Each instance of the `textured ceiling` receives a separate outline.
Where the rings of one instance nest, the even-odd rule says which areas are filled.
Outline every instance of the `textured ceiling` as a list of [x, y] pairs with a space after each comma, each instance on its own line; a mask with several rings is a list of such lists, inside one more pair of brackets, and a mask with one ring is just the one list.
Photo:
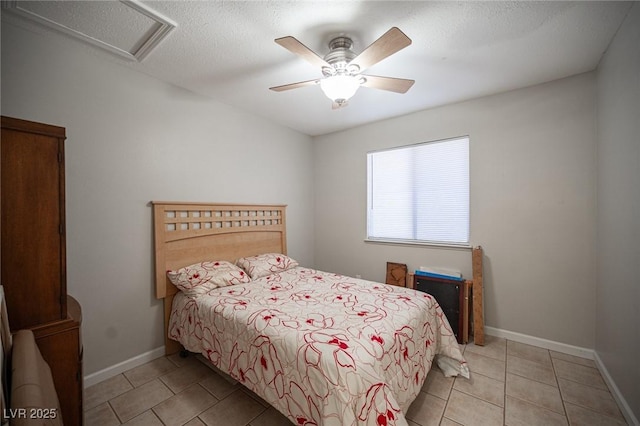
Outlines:
[[[163, 22], [169, 24], [166, 37], [146, 53], [142, 60], [115, 54], [94, 43], [85, 48], [98, 50], [107, 59], [311, 135], [319, 135], [429, 108], [553, 80], [593, 70], [634, 2], [562, 2], [518, 1], [514, 2], [342, 1], [213, 1], [81, 2], [60, 1], [56, 2], [17, 2], [7, 10], [19, 20], [25, 20], [16, 11], [29, 10], [49, 20], [47, 28], [55, 28], [56, 22], [111, 44], [123, 43], [125, 50], [136, 49], [157, 32]], [[335, 110], [317, 85], [279, 93], [270, 91], [269, 87], [321, 77], [321, 71], [273, 42], [275, 38], [292, 35], [321, 56], [328, 52], [327, 42], [336, 35], [347, 35], [354, 40], [353, 50], [358, 53], [393, 26], [397, 26], [414, 41], [411, 45], [368, 69], [369, 74], [414, 79], [416, 83], [405, 95], [361, 87], [347, 107]], [[134, 8], [155, 11], [161, 22], [136, 14]], [[69, 32], [52, 31], [60, 37], [69, 37]]]

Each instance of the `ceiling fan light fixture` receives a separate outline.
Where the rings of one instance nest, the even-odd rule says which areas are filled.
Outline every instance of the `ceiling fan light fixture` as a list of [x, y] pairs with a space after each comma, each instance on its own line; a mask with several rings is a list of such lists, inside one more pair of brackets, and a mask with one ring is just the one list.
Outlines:
[[360, 86], [384, 90], [397, 93], [405, 93], [413, 85], [414, 80], [378, 76], [364, 75], [361, 72], [410, 45], [411, 41], [398, 27], [393, 27], [357, 55], [351, 49], [352, 39], [344, 35], [333, 38], [329, 44], [330, 51], [323, 58], [292, 36], [287, 36], [275, 39], [275, 42], [315, 66], [321, 69], [323, 78], [298, 82], [269, 88], [277, 92], [320, 84], [323, 93], [333, 102], [333, 109], [337, 109], [347, 105], [347, 101], [355, 94]]
[[360, 86], [361, 80], [358, 76], [340, 75], [337, 75], [325, 78], [320, 81], [321, 89], [328, 98], [335, 102], [343, 102], [351, 98], [356, 92]]

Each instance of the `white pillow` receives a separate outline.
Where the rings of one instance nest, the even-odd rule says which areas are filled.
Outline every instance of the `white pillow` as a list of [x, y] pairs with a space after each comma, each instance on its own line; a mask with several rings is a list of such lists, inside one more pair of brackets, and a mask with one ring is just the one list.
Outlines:
[[237, 284], [250, 282], [250, 278], [245, 271], [230, 262], [224, 261], [207, 261], [187, 266], [174, 271], [167, 271], [167, 275], [170, 281], [177, 287], [186, 294], [190, 296], [197, 296], [205, 293], [212, 289]]
[[275, 253], [268, 253], [255, 256], [241, 258], [236, 261], [236, 264], [246, 271], [252, 279], [255, 279], [275, 273], [284, 271], [298, 266], [298, 262], [295, 260], [283, 254]]

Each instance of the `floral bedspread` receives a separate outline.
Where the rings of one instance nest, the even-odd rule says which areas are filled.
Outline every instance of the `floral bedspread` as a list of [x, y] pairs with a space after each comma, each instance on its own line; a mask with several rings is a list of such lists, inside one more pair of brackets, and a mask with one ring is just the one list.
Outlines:
[[444, 373], [468, 375], [468, 368], [443, 311], [432, 296], [415, 290], [367, 281], [305, 268], [298, 267], [244, 284], [214, 289], [194, 299], [178, 293], [174, 300], [169, 328], [169, 337], [182, 343], [187, 350], [201, 353], [216, 366], [262, 397], [297, 425], [407, 425], [404, 414], [419, 392], [436, 356], [447, 360], [440, 365], [453, 366], [454, 371]]

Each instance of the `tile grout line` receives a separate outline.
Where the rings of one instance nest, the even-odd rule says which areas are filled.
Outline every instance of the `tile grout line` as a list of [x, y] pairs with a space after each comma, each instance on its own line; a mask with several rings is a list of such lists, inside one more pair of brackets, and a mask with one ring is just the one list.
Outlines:
[[[556, 385], [555, 387], [558, 389], [558, 393], [563, 410], [563, 413], [559, 413], [548, 408], [531, 401], [513, 396], [509, 396], [519, 400], [543, 410], [549, 411], [549, 412], [562, 415], [569, 425], [569, 420], [566, 409], [565, 404], [559, 384], [557, 375], [553, 361], [553, 357], [551, 355], [551, 350], [545, 349], [550, 361], [551, 365], [551, 370], [553, 374], [553, 378]], [[551, 386], [547, 383], [536, 380], [529, 377], [523, 376], [516, 373], [509, 373], [515, 376], [521, 377], [541, 384]], [[535, 363], [536, 364], [544, 366], [544, 364], [530, 359], [521, 357], [516, 355], [510, 355], [512, 357]], [[505, 400], [507, 395], [505, 390]], [[505, 413], [505, 422], [506, 420], [506, 411]], [[506, 400], [505, 402], [505, 410], [506, 408]], [[507, 356], [508, 361], [509, 356]]]
[[554, 378], [559, 392], [562, 405], [565, 417], [567, 421], [567, 424], [570, 424], [570, 422], [567, 409], [565, 400], [562, 389], [560, 386], [556, 369], [556, 367], [553, 356], [552, 357], [550, 351], [549, 354], [551, 358], [551, 364], [552, 370], [554, 374]]
[[[449, 403], [455, 384], [455, 383], [459, 376], [455, 376], [450, 388], [448, 391], [447, 396], [446, 402], [443, 410], [442, 415], [440, 418], [440, 423], [442, 423], [442, 420], [446, 418], [449, 419], [445, 416], [447, 409], [448, 405], [449, 407]], [[462, 353], [463, 357], [467, 347], [466, 343], [462, 349]], [[433, 368], [433, 363], [432, 365], [432, 370]]]
[[[617, 420], [622, 419], [626, 424], [626, 421], [611, 391], [605, 381], [605, 389], [591, 384], [582, 382], [577, 379], [570, 377], [564, 377], [558, 376], [554, 369], [556, 365], [555, 360], [567, 363], [575, 366], [588, 368], [596, 371], [602, 379], [602, 375], [598, 368], [590, 365], [586, 365], [579, 362], [575, 362], [571, 359], [554, 358], [552, 355], [552, 362], [556, 379], [560, 393], [563, 406], [568, 422], [569, 420], [567, 405], [568, 403], [581, 408], [597, 415], [609, 418], [613, 420]], [[621, 414], [621, 417], [613, 416], [606, 412], [595, 410], [590, 406], [586, 406], [569, 401], [565, 399], [564, 393], [559, 383], [560, 378], [566, 381], [598, 391], [602, 391], [606, 392], [610, 395]]]
[[123, 424], [122, 420], [114, 408], [112, 407], [111, 402], [112, 399], [106, 401], [109, 408], [114, 414], [119, 423], [119, 425], [121, 425]]
[[123, 372], [121, 373], [125, 380], [131, 385], [131, 389], [128, 390], [106, 401], [109, 407], [116, 417], [116, 418], [121, 426], [124, 423], [113, 406], [112, 407], [111, 401], [119, 396], [136, 389], [134, 385]]
[[[225, 398], [219, 399], [210, 391], [199, 383], [203, 380], [207, 380], [204, 378], [199, 381], [195, 382], [183, 389], [179, 392], [175, 393], [168, 385], [161, 380], [161, 381], [173, 394], [171, 397], [167, 398], [149, 409], [156, 415], [162, 424], [166, 426], [166, 424], [154, 410], [158, 406], [174, 396], [176, 396], [193, 386], [198, 386], [214, 398], [214, 403], [206, 407], [182, 424], [186, 424], [196, 418], [203, 423], [206, 423], [198, 417], [212, 407], [219, 403]], [[177, 366], [178, 370], [182, 366]]]
[[504, 374], [503, 397], [503, 425], [507, 426], [506, 425], [507, 405], [507, 382], [508, 360], [508, 341], [509, 340], [505, 339], [504, 357], [505, 361], [504, 366]]

